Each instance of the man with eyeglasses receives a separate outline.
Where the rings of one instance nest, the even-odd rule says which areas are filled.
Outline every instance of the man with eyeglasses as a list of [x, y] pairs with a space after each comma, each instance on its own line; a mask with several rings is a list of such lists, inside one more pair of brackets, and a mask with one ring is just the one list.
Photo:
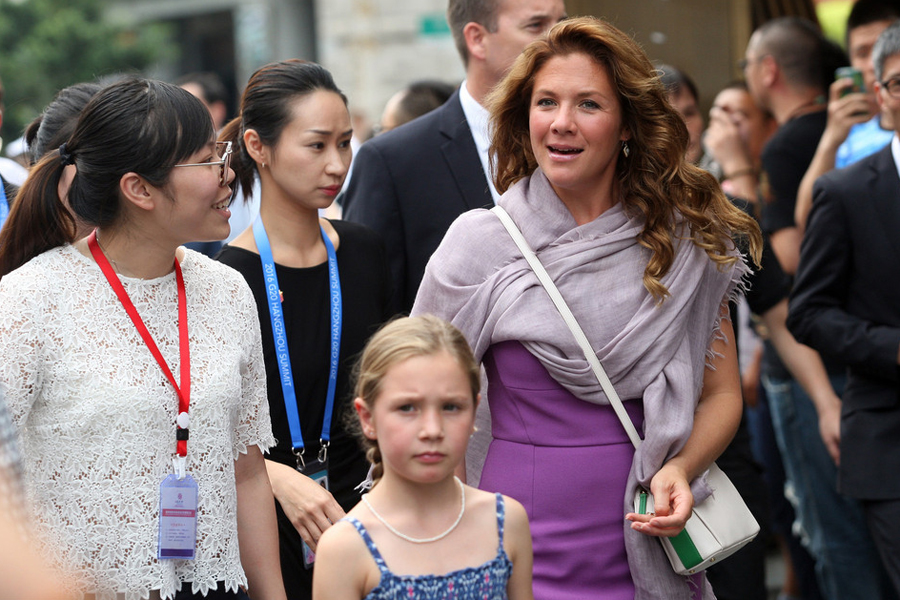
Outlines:
[[873, 45], [884, 30], [900, 17], [900, 0], [857, 0], [847, 20], [846, 45], [852, 66], [861, 73], [864, 89], [858, 89], [852, 80], [845, 77], [833, 82], [829, 89], [829, 102], [827, 126], [820, 140], [814, 157], [799, 187], [794, 215], [796, 224], [800, 231], [804, 231], [812, 200], [813, 185], [820, 176], [835, 168], [843, 168], [885, 147], [893, 136], [893, 126], [888, 115], [881, 114], [876, 103], [874, 85], [876, 81], [872, 57]]
[[[801, 251], [800, 263], [790, 305], [789, 327], [799, 341], [848, 363], [848, 377], [841, 414], [841, 460], [839, 470], [840, 491], [861, 501], [868, 526], [895, 591], [900, 594], [900, 408], [900, 226], [900, 141], [896, 133], [888, 147], [844, 169], [830, 172], [819, 179], [814, 187], [814, 201]], [[877, 100], [882, 110], [891, 116], [897, 130], [900, 123], [900, 22], [883, 31], [874, 48]]]
[[[809, 396], [781, 362], [771, 342], [766, 344], [761, 368], [763, 384], [782, 461], [801, 539], [815, 560], [817, 581], [823, 597], [832, 600], [865, 600], [881, 598], [877, 554], [869, 534], [859, 502], [838, 492], [836, 462], [840, 460], [840, 402], [825, 395]], [[746, 51], [745, 75], [749, 89], [757, 104], [771, 112], [780, 126], [762, 152], [763, 177], [770, 193], [762, 205], [761, 225], [785, 274], [794, 276], [800, 253], [801, 234], [795, 224], [794, 213], [798, 187], [814, 155], [827, 121], [825, 94], [836, 67], [847, 63], [842, 51], [826, 39], [814, 24], [801, 18], [787, 17], [767, 22], [752, 35]], [[845, 365], [832, 357], [822, 356], [835, 394], [841, 395], [845, 377]]]

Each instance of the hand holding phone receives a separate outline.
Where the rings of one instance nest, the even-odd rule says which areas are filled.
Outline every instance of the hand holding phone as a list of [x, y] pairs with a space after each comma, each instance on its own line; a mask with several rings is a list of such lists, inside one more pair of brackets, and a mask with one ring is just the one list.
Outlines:
[[854, 83], [850, 86], [846, 86], [841, 92], [840, 96], [842, 97], [851, 93], [861, 93], [866, 91], [862, 73], [860, 70], [854, 67], [847, 66], [836, 69], [835, 74], [835, 80], [844, 79], [844, 78], [851, 79]]

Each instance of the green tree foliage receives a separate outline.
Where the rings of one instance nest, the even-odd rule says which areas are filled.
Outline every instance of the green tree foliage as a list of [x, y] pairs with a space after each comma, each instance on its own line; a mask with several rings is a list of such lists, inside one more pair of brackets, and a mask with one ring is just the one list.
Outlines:
[[171, 58], [176, 46], [171, 43], [168, 28], [160, 24], [142, 24], [134, 26], [111, 22], [105, 18], [106, 0], [0, 0], [0, 74], [5, 92], [2, 131], [3, 138], [9, 140], [19, 136], [25, 126], [51, 101], [58, 90], [77, 82], [94, 80], [119, 73], [136, 73], [165, 58]]

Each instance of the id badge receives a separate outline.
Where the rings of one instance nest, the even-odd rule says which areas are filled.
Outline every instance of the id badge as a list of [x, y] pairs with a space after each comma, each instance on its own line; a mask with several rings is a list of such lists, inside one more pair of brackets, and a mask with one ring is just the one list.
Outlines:
[[[298, 470], [328, 491], [329, 489], [327, 458], [326, 461], [315, 460], [308, 463]], [[315, 561], [315, 554], [304, 540], [302, 546], [304, 568], [311, 569]]]
[[191, 560], [195, 559], [198, 497], [198, 490], [196, 482], [189, 474], [180, 479], [175, 474], [169, 474], [160, 485], [160, 513], [158, 559], [176, 559]]

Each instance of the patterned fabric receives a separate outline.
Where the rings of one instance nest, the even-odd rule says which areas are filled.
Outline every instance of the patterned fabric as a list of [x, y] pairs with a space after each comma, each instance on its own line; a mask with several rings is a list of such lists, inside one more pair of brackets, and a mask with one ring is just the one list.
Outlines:
[[[151, 590], [159, 590], [163, 599], [172, 598], [184, 581], [203, 594], [221, 582], [232, 591], [246, 584], [237, 538], [235, 460], [253, 444], [264, 451], [273, 445], [257, 314], [252, 294], [238, 272], [189, 250], [181, 263], [186, 287], [191, 367], [190, 437], [187, 448], [187, 469], [199, 486], [196, 560], [157, 560], [160, 482], [171, 472], [178, 398], [95, 262], [69, 245], [45, 252], [0, 280], [0, 381], [7, 385], [6, 399], [13, 420], [19, 429], [26, 493], [38, 536], [52, 562], [74, 570], [72, 585], [105, 600], [124, 596], [125, 600], [145, 599]], [[122, 283], [176, 378], [180, 371], [176, 281], [173, 273], [150, 280], [121, 277]]]
[[401, 576], [391, 572], [362, 523], [353, 517], [343, 519], [353, 524], [365, 542], [377, 565], [381, 574], [381, 581], [363, 600], [399, 600], [404, 599], [427, 600], [501, 600], [507, 598], [507, 585], [512, 569], [512, 564], [503, 547], [505, 508], [502, 495], [496, 493], [499, 542], [497, 554], [492, 560], [477, 567], [466, 568], [443, 575]]
[[0, 512], [19, 523], [24, 525], [25, 521], [24, 503], [21, 490], [22, 476], [21, 458], [16, 441], [16, 430], [8, 411], [2, 385], [0, 385]]

